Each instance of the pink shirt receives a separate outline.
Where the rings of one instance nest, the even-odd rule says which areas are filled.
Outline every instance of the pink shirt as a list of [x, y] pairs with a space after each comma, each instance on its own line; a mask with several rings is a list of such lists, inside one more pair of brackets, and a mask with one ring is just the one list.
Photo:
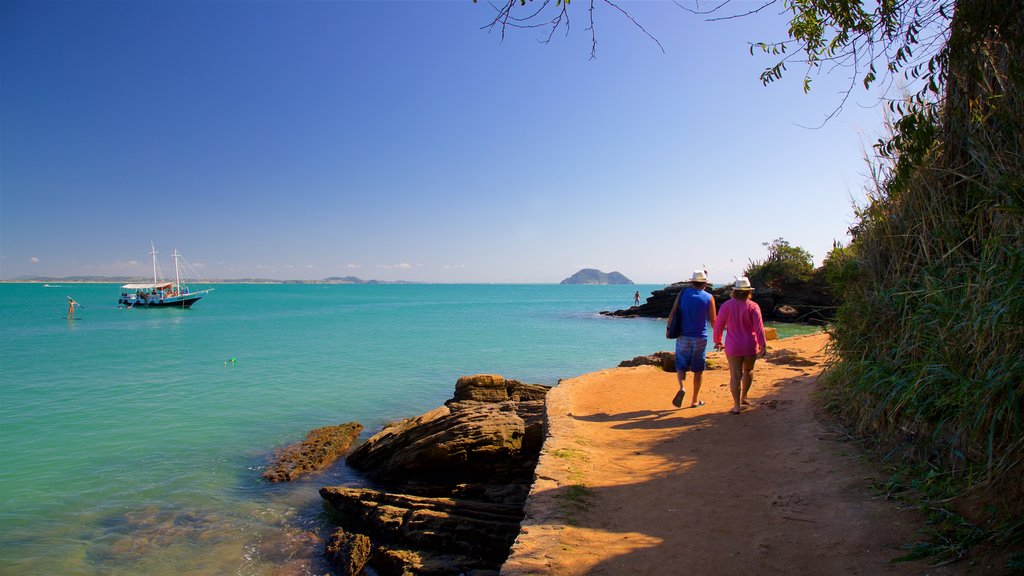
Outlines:
[[713, 337], [715, 345], [722, 344], [722, 331], [726, 331], [725, 349], [727, 356], [751, 356], [756, 355], [758, 349], [765, 349], [766, 341], [760, 308], [752, 299], [742, 300], [731, 298], [722, 305], [718, 313], [714, 328]]

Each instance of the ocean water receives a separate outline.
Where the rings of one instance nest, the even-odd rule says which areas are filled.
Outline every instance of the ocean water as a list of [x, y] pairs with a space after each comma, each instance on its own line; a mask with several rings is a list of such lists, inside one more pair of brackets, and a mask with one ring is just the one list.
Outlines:
[[[321, 474], [292, 483], [270, 484], [259, 477], [274, 449], [301, 439], [312, 427], [360, 421], [370, 435], [387, 422], [432, 410], [451, 396], [457, 377], [478, 373], [495, 373], [522, 381], [554, 385], [560, 379], [616, 365], [621, 360], [673, 347], [664, 337], [664, 320], [604, 318], [596, 312], [629, 307], [634, 289], [645, 295], [662, 286], [480, 285], [220, 285], [191, 309], [117, 309], [117, 284], [0, 284], [0, 551], [0, 574], [151, 574], [229, 574], [252, 575], [316, 572], [318, 557], [310, 561], [310, 534], [327, 525], [316, 490], [324, 484], [359, 484], [361, 479], [341, 463]], [[65, 318], [68, 294], [82, 304], [73, 321]]]

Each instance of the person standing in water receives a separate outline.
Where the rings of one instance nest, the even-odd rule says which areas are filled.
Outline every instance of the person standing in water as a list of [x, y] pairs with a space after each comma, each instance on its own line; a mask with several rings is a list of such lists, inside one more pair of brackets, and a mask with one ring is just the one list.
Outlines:
[[699, 393], [702, 383], [702, 376], [706, 366], [708, 324], [716, 325], [716, 307], [712, 295], [705, 290], [707, 283], [706, 273], [702, 270], [694, 270], [690, 280], [690, 286], [682, 290], [677, 296], [669, 316], [669, 324], [666, 329], [666, 337], [670, 338], [676, 334], [675, 364], [679, 389], [672, 401], [674, 406], [681, 407], [685, 394], [684, 384], [687, 372], [693, 371], [693, 394], [690, 407], [703, 406], [704, 402], [699, 400]]
[[[746, 398], [752, 383], [752, 372], [757, 357], [765, 355], [766, 341], [760, 306], [752, 300], [753, 289], [747, 277], [740, 277], [735, 282], [731, 299], [723, 304], [714, 326], [713, 338], [716, 350], [725, 350], [730, 370], [730, 390], [735, 404], [730, 413], [739, 414], [749, 403]], [[722, 338], [723, 329], [725, 333], [725, 342], [723, 347]]]
[[68, 295], [68, 310], [67, 319], [75, 319], [75, 308], [80, 305]]

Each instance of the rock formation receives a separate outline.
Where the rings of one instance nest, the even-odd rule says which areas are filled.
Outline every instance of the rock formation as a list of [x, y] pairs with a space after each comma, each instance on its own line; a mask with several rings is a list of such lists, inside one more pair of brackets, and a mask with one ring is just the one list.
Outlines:
[[[795, 322], [814, 324], [824, 324], [830, 320], [835, 308], [835, 304], [831, 291], [828, 286], [809, 283], [771, 288], [760, 288], [755, 290], [753, 298], [760, 307], [765, 321]], [[680, 282], [652, 292], [644, 304], [626, 309], [611, 311], [601, 311], [602, 316], [668, 318], [677, 294], [690, 284], [686, 282]], [[719, 308], [731, 297], [731, 286], [726, 285], [711, 291]]]
[[327, 467], [346, 451], [363, 430], [363, 426], [355, 422], [318, 428], [310, 431], [302, 442], [291, 445], [280, 451], [276, 456], [276, 460], [261, 476], [272, 482], [291, 481], [301, 476]]
[[[659, 351], [650, 355], [644, 356], [637, 356], [630, 360], [621, 361], [617, 367], [632, 367], [648, 365], [656, 366], [667, 372], [675, 372], [675, 353], [667, 351]], [[716, 355], [709, 354], [706, 359], [706, 370], [719, 370], [728, 368], [726, 362], [721, 354]]]
[[326, 546], [325, 556], [336, 573], [334, 576], [355, 576], [362, 573], [370, 555], [371, 545], [369, 538], [363, 535], [350, 533], [338, 527], [333, 533]]
[[661, 351], [645, 356], [637, 356], [630, 360], [621, 361], [617, 367], [633, 367], [645, 365], [657, 366], [668, 372], [675, 372], [675, 356], [674, 352]]
[[664, 287], [666, 288], [653, 291], [643, 304], [622, 310], [612, 311], [601, 311], [600, 314], [605, 315], [624, 317], [634, 317], [667, 318], [671, 311], [674, 301], [681, 290], [690, 284], [681, 282]]
[[[363, 535], [373, 542], [366, 561], [378, 574], [481, 574], [499, 569], [515, 539], [543, 439], [544, 398], [549, 387], [526, 384], [494, 375], [479, 375], [459, 378], [453, 398], [437, 409], [386, 427], [352, 452], [345, 462], [380, 485], [376, 488], [324, 487], [320, 492], [326, 506], [347, 534]], [[356, 564], [342, 555], [342, 563]]]

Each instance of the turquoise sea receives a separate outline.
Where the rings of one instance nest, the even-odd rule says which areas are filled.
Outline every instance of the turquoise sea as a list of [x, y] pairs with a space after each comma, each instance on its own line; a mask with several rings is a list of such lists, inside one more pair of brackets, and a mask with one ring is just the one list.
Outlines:
[[[274, 449], [301, 439], [311, 428], [351, 421], [363, 423], [369, 435], [387, 422], [428, 411], [450, 397], [458, 376], [492, 372], [527, 382], [555, 385], [559, 379], [613, 366], [624, 359], [673, 347], [664, 337], [663, 320], [605, 318], [596, 312], [629, 307], [634, 289], [645, 296], [661, 286], [474, 285], [220, 285], [190, 310], [116, 308], [119, 287], [114, 284], [0, 284], [0, 569], [1, 574], [40, 575], [303, 574], [309, 566], [309, 534], [326, 525], [316, 491], [321, 485], [361, 482], [342, 462], [320, 475], [293, 483], [269, 484], [259, 476]], [[68, 295], [82, 304], [74, 321], [65, 318]]]

